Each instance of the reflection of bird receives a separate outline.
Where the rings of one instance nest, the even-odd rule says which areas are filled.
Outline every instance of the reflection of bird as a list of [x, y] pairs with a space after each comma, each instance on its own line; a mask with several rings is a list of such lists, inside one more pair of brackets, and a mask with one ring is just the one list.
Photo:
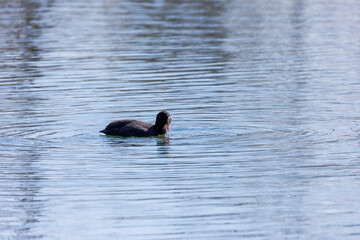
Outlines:
[[105, 129], [99, 132], [105, 133], [107, 135], [111, 135], [127, 137], [143, 137], [163, 135], [168, 131], [170, 131], [170, 125], [173, 119], [168, 111], [162, 111], [157, 114], [155, 125], [148, 123], [136, 120], [118, 120], [114, 121], [107, 125]]

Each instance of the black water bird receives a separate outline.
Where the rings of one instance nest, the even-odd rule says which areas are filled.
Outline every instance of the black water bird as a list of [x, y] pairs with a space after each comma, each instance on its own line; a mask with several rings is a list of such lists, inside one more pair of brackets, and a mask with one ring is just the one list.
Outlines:
[[170, 125], [173, 119], [170, 114], [170, 113], [164, 110], [157, 114], [156, 121], [154, 125], [153, 124], [136, 120], [118, 120], [114, 121], [107, 125], [105, 129], [101, 131], [99, 131], [107, 135], [110, 135], [126, 137], [146, 137], [164, 135], [170, 131]]

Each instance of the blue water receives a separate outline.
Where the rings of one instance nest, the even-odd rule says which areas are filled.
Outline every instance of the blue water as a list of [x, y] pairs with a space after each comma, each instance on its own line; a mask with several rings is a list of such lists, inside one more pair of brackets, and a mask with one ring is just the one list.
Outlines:
[[[0, 3], [0, 239], [294, 239], [359, 239], [360, 235], [360, 123], [360, 14], [360, 6], [356, 0], [304, 1], [219, 1], [213, 0], [191, 1], [162, 0], [152, 1], [67, 1], [13, 0]], [[98, 132], [113, 120], [126, 118], [154, 122], [157, 112], [167, 109], [174, 118], [169, 135], [165, 138], [119, 138], [105, 136]]]

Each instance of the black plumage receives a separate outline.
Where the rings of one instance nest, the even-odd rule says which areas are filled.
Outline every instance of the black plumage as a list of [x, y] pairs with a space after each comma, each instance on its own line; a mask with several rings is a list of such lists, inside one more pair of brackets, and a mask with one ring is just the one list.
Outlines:
[[172, 118], [169, 112], [165, 111], [160, 111], [157, 115], [155, 124], [153, 124], [136, 120], [118, 120], [114, 121], [107, 125], [105, 129], [101, 131], [99, 131], [107, 135], [110, 135], [126, 137], [144, 137], [157, 136], [166, 134], [166, 132], [170, 130], [170, 125], [172, 121]]

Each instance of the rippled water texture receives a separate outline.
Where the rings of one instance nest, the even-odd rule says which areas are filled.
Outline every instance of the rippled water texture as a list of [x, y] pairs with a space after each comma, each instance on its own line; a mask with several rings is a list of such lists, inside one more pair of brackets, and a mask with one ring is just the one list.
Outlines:
[[[321, 0], [228, 1], [206, 0], [103, 1], [13, 0], [0, 3], [0, 239], [292, 239], [360, 239], [360, 233], [360, 32], [360, 6], [357, 0]], [[154, 122], [156, 114], [163, 109], [169, 110], [174, 119], [169, 137], [163, 138], [119, 138], [105, 136], [98, 132], [112, 120], [126, 118]]]

